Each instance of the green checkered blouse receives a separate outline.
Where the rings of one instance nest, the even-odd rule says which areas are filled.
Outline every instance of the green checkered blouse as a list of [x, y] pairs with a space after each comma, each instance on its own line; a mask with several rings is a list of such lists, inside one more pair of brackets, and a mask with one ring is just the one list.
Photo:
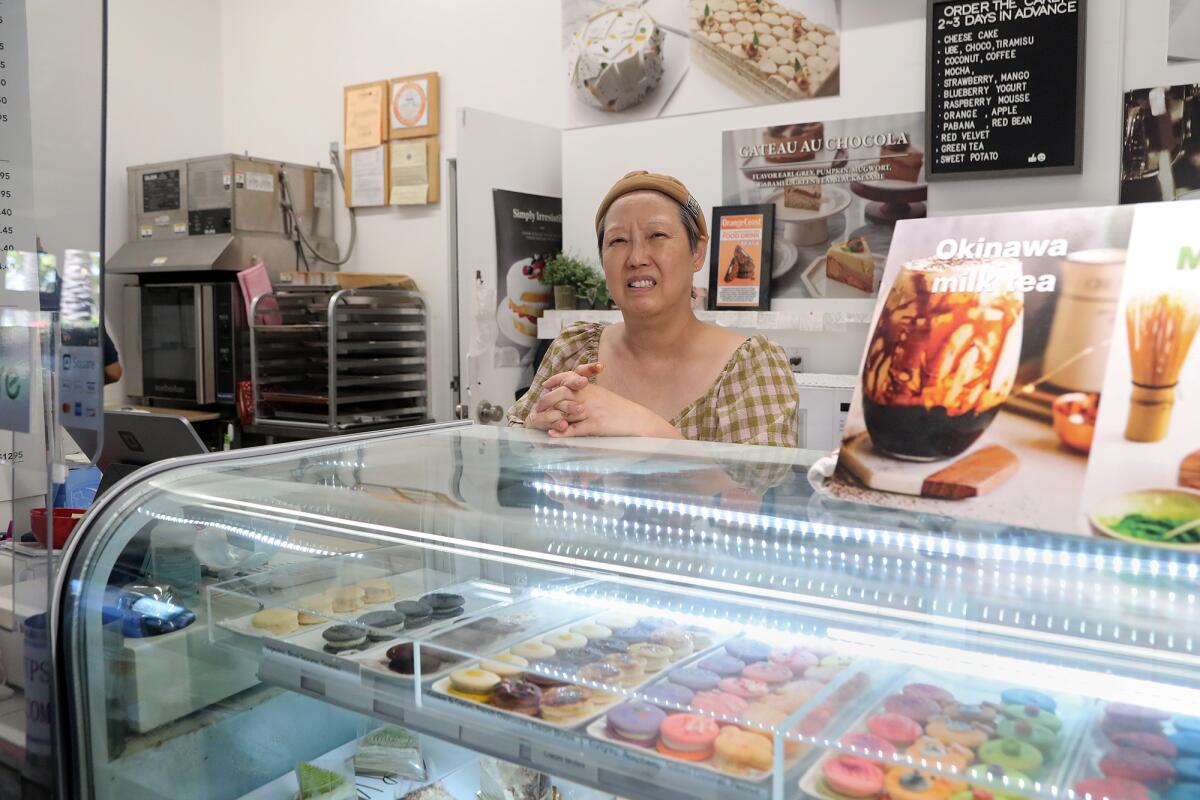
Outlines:
[[[732, 355], [718, 378], [705, 394], [686, 407], [670, 422], [686, 439], [744, 444], [796, 447], [798, 440], [798, 394], [797, 385], [783, 349], [758, 334], [748, 339]], [[509, 425], [522, 425], [542, 395], [542, 383], [553, 375], [570, 370], [581, 364], [598, 362], [600, 339], [604, 325], [600, 323], [577, 323], [562, 330], [547, 352], [529, 390], [508, 412]]]

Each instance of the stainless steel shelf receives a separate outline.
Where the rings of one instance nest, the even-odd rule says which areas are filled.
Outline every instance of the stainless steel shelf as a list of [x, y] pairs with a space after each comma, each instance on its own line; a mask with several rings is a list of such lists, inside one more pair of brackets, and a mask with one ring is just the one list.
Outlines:
[[254, 383], [253, 393], [256, 422], [309, 429], [319, 426], [334, 434], [391, 421], [422, 419], [428, 400], [428, 317], [425, 305], [418, 292], [388, 287], [348, 289], [333, 287], [296, 287], [255, 298], [251, 316], [251, 352]]

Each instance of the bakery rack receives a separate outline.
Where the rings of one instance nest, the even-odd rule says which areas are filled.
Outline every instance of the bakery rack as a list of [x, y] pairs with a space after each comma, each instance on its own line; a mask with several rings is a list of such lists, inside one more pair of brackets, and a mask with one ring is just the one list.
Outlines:
[[428, 404], [428, 311], [417, 291], [387, 287], [341, 289], [335, 286], [307, 286], [281, 289], [255, 297], [251, 309], [250, 339], [255, 421], [281, 427], [337, 434], [363, 427], [423, 420]]

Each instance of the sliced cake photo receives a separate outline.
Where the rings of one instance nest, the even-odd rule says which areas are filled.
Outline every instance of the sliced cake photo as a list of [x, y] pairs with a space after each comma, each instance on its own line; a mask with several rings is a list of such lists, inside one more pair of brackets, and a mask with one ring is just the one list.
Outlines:
[[875, 263], [874, 258], [865, 239], [860, 236], [844, 242], [836, 243], [828, 249], [826, 260], [826, 278], [857, 288], [869, 294], [875, 291], [874, 281]]

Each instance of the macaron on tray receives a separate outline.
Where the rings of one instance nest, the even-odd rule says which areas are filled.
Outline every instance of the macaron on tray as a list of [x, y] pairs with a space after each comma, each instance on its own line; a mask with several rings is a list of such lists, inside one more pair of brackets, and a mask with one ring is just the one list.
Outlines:
[[[460, 615], [481, 613], [504, 602], [493, 593], [480, 588], [470, 581], [457, 583], [434, 590], [414, 591], [416, 582], [405, 579], [404, 574], [352, 581], [326, 582], [316, 585], [298, 597], [267, 606], [258, 612], [221, 621], [219, 626], [239, 634], [271, 640], [286, 641], [289, 645], [328, 653], [329, 639], [323, 635], [326, 628], [349, 625], [375, 627], [375, 634], [404, 632], [405, 638], [422, 638], [453, 623]], [[438, 609], [433, 607], [434, 599], [444, 596], [458, 599]], [[343, 655], [365, 647], [357, 646], [338, 650]]]
[[1169, 712], [1121, 703], [1109, 703], [1103, 706], [1071, 772], [1071, 786], [1081, 800], [1089, 793], [1094, 800], [1200, 800], [1200, 718], [1174, 715]]
[[1046, 794], [1060, 783], [1077, 747], [1089, 702], [1076, 696], [1053, 697], [1041, 692], [913, 670], [906, 673], [880, 701], [839, 737], [840, 748], [827, 751], [800, 779], [800, 789], [810, 797], [840, 800], [851, 797], [867, 800], [977, 800], [1017, 800], [1036, 794]]
[[592, 614], [574, 622], [521, 641], [453, 671], [432, 685], [433, 692], [455, 701], [483, 705], [495, 712], [528, 719], [532, 722], [565, 729], [578, 727], [673, 667], [710, 649], [725, 637], [700, 626], [681, 626], [666, 617], [653, 616], [637, 617], [621, 613]]
[[[500, 609], [491, 609], [492, 614], [459, 621], [454, 627], [442, 630], [433, 636], [413, 636], [421, 640], [419, 667], [422, 681], [435, 679], [478, 659], [475, 654], [525, 641], [533, 631], [541, 630], [579, 616], [579, 611], [568, 606], [529, 601], [522, 601]], [[406, 681], [416, 673], [415, 653], [410, 643], [383, 642], [349, 658], [382, 679]]]
[[[768, 779], [773, 774], [775, 734], [792, 714], [807, 708], [792, 730], [801, 735], [814, 736], [834, 725], [843, 716], [856, 714], [857, 702], [870, 685], [870, 678], [847, 658], [821, 646], [784, 641], [769, 643], [741, 637], [728, 641], [724, 647], [684, 666], [668, 670], [664, 678], [638, 693], [639, 697], [617, 705], [587, 727], [589, 736], [648, 757], [687, 764], [741, 780], [754, 782]], [[798, 766], [811, 747], [798, 738], [784, 738], [785, 770]]]

